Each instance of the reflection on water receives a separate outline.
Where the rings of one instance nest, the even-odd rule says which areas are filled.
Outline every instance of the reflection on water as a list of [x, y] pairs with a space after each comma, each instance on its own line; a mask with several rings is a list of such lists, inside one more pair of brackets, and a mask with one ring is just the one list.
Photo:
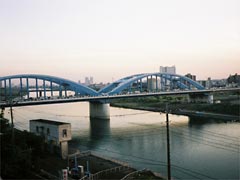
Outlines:
[[[88, 103], [71, 103], [73, 104], [52, 105], [14, 108], [14, 113], [15, 125], [19, 128], [24, 129], [28, 129], [28, 124], [30, 119], [43, 118], [68, 122], [72, 124], [73, 138], [70, 146], [84, 150], [90, 149], [107, 156], [127, 162], [137, 168], [148, 168], [156, 172], [166, 175], [166, 141], [165, 114], [161, 114], [154, 112], [141, 111], [118, 108], [111, 108], [111, 120], [106, 121], [97, 119], [89, 119]], [[175, 178], [188, 179], [207, 179], [211, 177], [221, 179], [239, 179], [239, 169], [240, 155], [239, 151], [240, 123], [234, 122], [227, 122], [205, 118], [190, 118], [183, 116], [170, 115], [170, 137], [172, 173]], [[4, 113], [9, 117], [7, 108]]]
[[111, 134], [110, 125], [110, 120], [97, 119], [91, 118], [90, 121], [90, 130], [89, 128], [90, 133], [90, 137], [93, 139], [97, 139], [101, 140], [102, 139], [106, 136], [110, 135]]

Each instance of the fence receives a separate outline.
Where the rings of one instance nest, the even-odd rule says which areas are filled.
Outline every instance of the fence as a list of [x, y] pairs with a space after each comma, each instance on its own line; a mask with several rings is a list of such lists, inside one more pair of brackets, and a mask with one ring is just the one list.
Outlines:
[[131, 176], [135, 176], [134, 175], [144, 171], [146, 170], [144, 168], [143, 170], [135, 171], [127, 175], [120, 180], [125, 180], [131, 177]]
[[130, 167], [130, 165], [129, 164], [115, 159], [101, 155], [100, 155], [95, 152], [90, 152], [91, 154], [92, 155], [99, 158], [109, 161], [113, 162], [122, 166]]
[[72, 159], [76, 158], [74, 157], [79, 158], [87, 156], [92, 155], [101, 159], [102, 159], [113, 162], [122, 166], [129, 166], [129, 164], [124, 162], [122, 162], [118, 160], [112, 158], [106, 157], [104, 156], [91, 151], [86, 151], [82, 152], [78, 152], [71, 155], [68, 155], [68, 159]]
[[130, 167], [129, 164], [125, 163], [115, 159], [103, 156], [98, 154], [94, 152], [88, 151], [84, 151], [86, 152], [78, 152], [68, 156], [68, 159], [72, 159], [76, 157], [77, 158], [85, 157], [91, 155], [95, 156], [95, 157], [99, 158], [116, 163], [117, 164], [122, 165], [116, 167], [104, 170], [101, 171], [94, 174], [90, 175], [90, 177], [86, 176], [83, 177], [79, 180], [96, 180], [100, 177], [104, 175], [106, 175], [112, 173], [120, 172], [125, 170], [134, 169]]
[[106, 175], [112, 173], [120, 172], [122, 171], [131, 169], [130, 167], [126, 166], [119, 166], [117, 167], [101, 171], [95, 174], [91, 175], [89, 179], [92, 180], [96, 180], [100, 177], [104, 175]]

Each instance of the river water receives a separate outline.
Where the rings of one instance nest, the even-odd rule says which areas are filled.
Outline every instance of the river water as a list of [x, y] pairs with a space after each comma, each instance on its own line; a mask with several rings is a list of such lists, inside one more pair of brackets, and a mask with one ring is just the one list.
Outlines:
[[[89, 103], [77, 103], [20, 107], [14, 108], [14, 117], [15, 127], [25, 130], [29, 130], [29, 120], [41, 118], [66, 122], [71, 123], [73, 136], [70, 146], [82, 150], [93, 150], [99, 154], [126, 162], [138, 169], [148, 168], [167, 177], [166, 138], [166, 115], [154, 112], [117, 108], [111, 107], [111, 117], [110, 121], [99, 120], [95, 119], [89, 120]], [[233, 121], [229, 122], [204, 118], [190, 118], [186, 116], [169, 115], [170, 123], [170, 133], [171, 165], [172, 175], [175, 179], [209, 179], [213, 178], [220, 179], [240, 179], [240, 123]], [[5, 109], [5, 117], [10, 118], [9, 109]]]

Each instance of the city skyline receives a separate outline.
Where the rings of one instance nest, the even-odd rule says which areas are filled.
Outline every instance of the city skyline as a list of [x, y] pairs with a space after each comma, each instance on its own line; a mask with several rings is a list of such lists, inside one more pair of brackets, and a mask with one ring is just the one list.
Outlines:
[[183, 75], [190, 73], [195, 74], [199, 80], [211, 77], [215, 79], [227, 78], [231, 74], [240, 73], [240, 13], [238, 9], [240, 2], [236, 0], [189, 1], [191, 0], [177, 1], [90, 1], [32, 1], [0, 0], [0, 20], [1, 24], [0, 35], [0, 53], [1, 67], [0, 76], [29, 73], [46, 74], [62, 77], [76, 81], [81, 80], [86, 76], [93, 76], [95, 82], [110, 82], [132, 74], [158, 72], [160, 66], [176, 66], [176, 73]]

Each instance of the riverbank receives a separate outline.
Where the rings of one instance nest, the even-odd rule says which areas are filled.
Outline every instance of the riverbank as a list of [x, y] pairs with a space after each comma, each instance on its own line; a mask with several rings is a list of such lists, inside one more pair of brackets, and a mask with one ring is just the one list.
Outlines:
[[[85, 172], [89, 173], [90, 179], [117, 179], [121, 180], [126, 179], [154, 179], [163, 180], [164, 178], [146, 169], [138, 170], [128, 165], [127, 163], [107, 157], [101, 155], [95, 152], [91, 151], [79, 152], [78, 150], [78, 152], [69, 156], [69, 164], [70, 170], [74, 165], [75, 161], [76, 161], [78, 165], [83, 166]], [[88, 175], [84, 175], [79, 178], [83, 179], [88, 179], [87, 176]], [[87, 169], [87, 165], [88, 163], [88, 167]]]
[[[208, 112], [196, 110], [180, 109], [184, 106], [177, 104], [171, 104], [169, 105], [170, 113], [173, 114], [178, 115], [182, 115], [198, 117], [208, 117], [216, 119], [225, 120], [236, 121], [240, 121], [240, 116], [236, 115], [224, 114], [220, 113]], [[152, 107], [141, 104], [131, 103], [111, 103], [111, 106], [114, 107], [124, 108], [131, 109], [148, 111], [165, 113], [166, 112], [165, 108], [163, 104], [159, 107]]]
[[[125, 179], [123, 178], [139, 179], [136, 177], [151, 179], [165, 179], [158, 176], [149, 170], [143, 169], [139, 171], [131, 167], [126, 163], [113, 159], [99, 155], [90, 151], [82, 152], [79, 149], [69, 148], [69, 152], [72, 153], [66, 160], [62, 159], [59, 154], [48, 152], [48, 146], [43, 137], [34, 135], [35, 134], [29, 132], [11, 128], [7, 119], [2, 118], [2, 113], [0, 119], [0, 141], [1, 147], [0, 151], [1, 157], [1, 161], [0, 165], [1, 169], [0, 178], [7, 179], [60, 179], [62, 169], [67, 169], [68, 166], [72, 173], [72, 168], [76, 168], [76, 164], [84, 167], [84, 173], [79, 176], [70, 176], [69, 179], [75, 178], [94, 179]], [[90, 178], [86, 175], [89, 174]]]

